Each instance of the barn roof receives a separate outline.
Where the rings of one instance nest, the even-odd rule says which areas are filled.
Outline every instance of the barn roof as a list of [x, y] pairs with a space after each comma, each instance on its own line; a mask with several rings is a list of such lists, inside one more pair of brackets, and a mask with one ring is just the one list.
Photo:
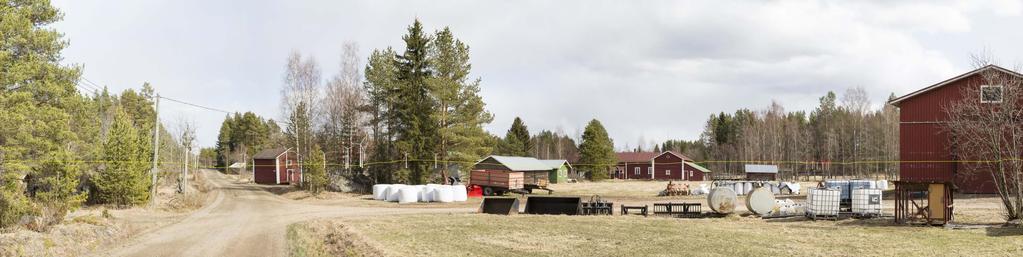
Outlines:
[[688, 161], [692, 161], [692, 159], [686, 156], [676, 152], [672, 151], [667, 151], [663, 152], [620, 152], [616, 153], [617, 158], [618, 162], [648, 162], [657, 157], [669, 153], [674, 155], [684, 160]]
[[692, 162], [687, 162], [686, 165], [688, 165], [700, 171], [705, 173], [709, 173], [712, 172], [712, 171], [704, 167]]
[[259, 152], [253, 156], [253, 159], [275, 159], [282, 154], [288, 151], [290, 149], [284, 148], [276, 148], [272, 149], [266, 149]]
[[1006, 69], [996, 65], [991, 64], [960, 75], [940, 82], [938, 83], [913, 92], [903, 96], [890, 100], [889, 104], [897, 106], [903, 101], [928, 92], [963, 79], [971, 76], [991, 69], [1023, 78], [1023, 74], [1020, 74], [1011, 70]]
[[546, 164], [534, 158], [530, 157], [502, 156], [492, 155], [476, 163], [478, 165], [487, 161], [492, 160], [511, 171], [539, 171], [552, 169]]

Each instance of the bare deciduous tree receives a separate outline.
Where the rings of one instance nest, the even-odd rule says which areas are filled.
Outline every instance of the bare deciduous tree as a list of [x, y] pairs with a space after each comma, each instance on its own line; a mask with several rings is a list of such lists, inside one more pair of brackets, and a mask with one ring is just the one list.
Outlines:
[[324, 151], [328, 153], [327, 161], [333, 163], [339, 163], [343, 165], [328, 165], [327, 172], [332, 190], [340, 189], [342, 181], [342, 175], [352, 175], [353, 169], [358, 163], [359, 153], [362, 146], [362, 139], [366, 137], [364, 126], [367, 118], [361, 108], [367, 105], [367, 94], [361, 84], [360, 62], [358, 55], [358, 45], [353, 42], [346, 42], [343, 46], [340, 69], [333, 79], [327, 83], [322, 105], [324, 113], [323, 134], [322, 138]]
[[[963, 99], [950, 103], [942, 107], [948, 115], [948, 122], [942, 123], [943, 129], [951, 135], [952, 150], [957, 159], [962, 161], [966, 176], [991, 176], [1002, 204], [1008, 221], [1018, 221], [1023, 215], [1023, 163], [1020, 159], [1023, 155], [1023, 80], [1018, 73], [1009, 73], [996, 69], [987, 69], [980, 74], [984, 81], [984, 85], [973, 85], [962, 89]], [[978, 68], [984, 67], [993, 62], [991, 57], [974, 55], [974, 65]]]

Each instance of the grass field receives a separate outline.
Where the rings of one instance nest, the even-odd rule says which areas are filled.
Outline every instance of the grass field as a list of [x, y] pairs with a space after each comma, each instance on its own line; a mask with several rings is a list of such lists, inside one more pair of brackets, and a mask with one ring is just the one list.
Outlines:
[[347, 234], [319, 235], [322, 239], [342, 237], [358, 239], [363, 248], [388, 256], [678, 256], [954, 256], [1023, 256], [1023, 229], [1016, 228], [948, 229], [936, 227], [891, 226], [889, 221], [878, 220], [812, 221], [772, 220], [734, 216], [711, 219], [682, 219], [634, 216], [555, 216], [515, 215], [511, 216], [459, 214], [441, 215], [396, 216], [318, 221], [303, 225], [349, 231]]

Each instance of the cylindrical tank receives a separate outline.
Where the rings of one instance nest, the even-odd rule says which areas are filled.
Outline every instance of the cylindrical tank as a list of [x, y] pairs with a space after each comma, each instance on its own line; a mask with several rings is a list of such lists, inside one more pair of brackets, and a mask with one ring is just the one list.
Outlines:
[[746, 205], [748, 210], [755, 214], [760, 215], [765, 215], [769, 213], [774, 209], [775, 203], [775, 199], [774, 195], [771, 191], [768, 186], [764, 186], [756, 189], [750, 192], [746, 197]]
[[708, 195], [708, 204], [713, 211], [719, 213], [723, 214], [727, 214], [732, 213], [735, 209], [736, 205], [737, 197], [734, 190], [730, 188], [726, 187], [717, 187], [712, 189]]
[[740, 194], [744, 192], [744, 183], [740, 182], [735, 182], [733, 185], [732, 189], [734, 194]]
[[743, 190], [744, 188], [743, 194], [746, 195], [750, 193], [754, 188], [753, 187], [753, 182], [752, 182], [746, 181], [748, 182], [744, 182], [744, 185]]

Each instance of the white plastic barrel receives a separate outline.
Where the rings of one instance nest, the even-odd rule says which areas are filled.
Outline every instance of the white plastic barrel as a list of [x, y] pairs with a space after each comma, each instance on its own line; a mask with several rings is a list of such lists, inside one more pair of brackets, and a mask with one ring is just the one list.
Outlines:
[[740, 182], [735, 182], [733, 185], [733, 192], [736, 194], [743, 194], [744, 192], [744, 183]]
[[418, 201], [418, 192], [415, 186], [408, 186], [398, 189], [398, 204], [409, 203], [413, 203]]
[[386, 198], [385, 191], [388, 186], [391, 186], [388, 184], [375, 184], [377, 185], [373, 185], [372, 192], [373, 190], [373, 198], [376, 200], [385, 200]]
[[743, 194], [745, 195], [750, 193], [753, 189], [753, 183], [751, 182], [745, 182], [744, 185], [743, 189], [744, 189]]

